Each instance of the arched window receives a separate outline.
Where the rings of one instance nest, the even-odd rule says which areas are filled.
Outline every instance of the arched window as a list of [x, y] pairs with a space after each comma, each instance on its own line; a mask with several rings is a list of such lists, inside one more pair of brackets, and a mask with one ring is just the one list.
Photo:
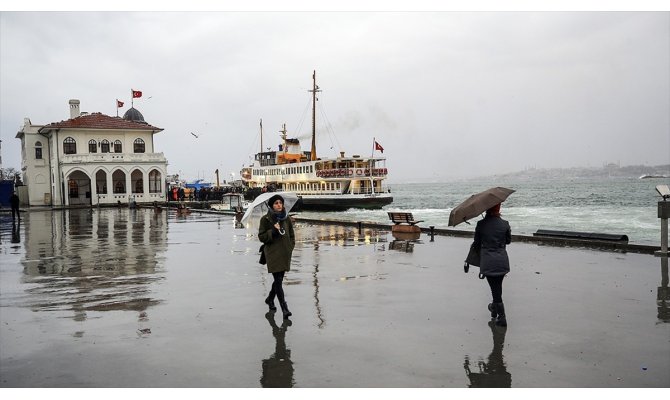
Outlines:
[[39, 141], [38, 140], [35, 144], [35, 159], [42, 159], [42, 143]]
[[71, 198], [75, 198], [79, 197], [78, 188], [78, 184], [76, 180], [69, 180], [68, 184], [69, 190], [69, 197]]
[[149, 192], [152, 193], [161, 193], [162, 191], [161, 178], [161, 174], [156, 170], [152, 170], [149, 174]]
[[144, 192], [143, 181], [143, 174], [142, 172], [138, 170], [134, 170], [131, 174], [131, 181], [132, 193], [142, 193]]
[[76, 154], [76, 142], [72, 137], [68, 137], [64, 139], [63, 144], [63, 150], [64, 154]]
[[123, 182], [119, 181], [118, 180], [115, 184], [114, 191], [115, 194], [120, 194], [125, 193], [125, 190]]
[[114, 152], [117, 153], [122, 153], [122, 144], [120, 140], [116, 140], [114, 143]]
[[88, 143], [89, 149], [89, 153], [97, 153], [97, 143], [95, 140], [91, 139]]
[[107, 194], [107, 175], [103, 170], [99, 170], [96, 174], [96, 178], [97, 192], [99, 194]]
[[118, 194], [126, 193], [125, 184], [125, 182], [126, 176], [124, 172], [120, 170], [116, 170], [112, 175], [113, 193]]
[[141, 138], [137, 138], [134, 142], [134, 153], [144, 153], [145, 151], [145, 143]]
[[109, 153], [110, 151], [110, 145], [108, 140], [104, 139], [101, 142], [101, 153]]

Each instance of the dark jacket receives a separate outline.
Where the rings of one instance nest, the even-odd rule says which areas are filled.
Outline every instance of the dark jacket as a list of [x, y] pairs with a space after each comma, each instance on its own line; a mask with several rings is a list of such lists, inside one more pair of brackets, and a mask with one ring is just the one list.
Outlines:
[[12, 194], [10, 197], [10, 204], [12, 209], [18, 209], [19, 207], [20, 201], [19, 197], [15, 194]]
[[486, 276], [497, 276], [504, 275], [510, 271], [509, 259], [506, 250], [506, 245], [511, 243], [511, 231], [509, 223], [498, 216], [491, 216], [487, 214], [485, 218], [479, 221], [476, 226], [474, 240], [474, 245], [480, 247], [480, 273]]
[[285, 233], [283, 236], [273, 227], [277, 219], [271, 209], [267, 214], [260, 219], [258, 239], [264, 244], [264, 251], [267, 262], [267, 268], [269, 273], [285, 271], [289, 271], [292, 252], [295, 246], [295, 236], [293, 226], [290, 217], [278, 223]]

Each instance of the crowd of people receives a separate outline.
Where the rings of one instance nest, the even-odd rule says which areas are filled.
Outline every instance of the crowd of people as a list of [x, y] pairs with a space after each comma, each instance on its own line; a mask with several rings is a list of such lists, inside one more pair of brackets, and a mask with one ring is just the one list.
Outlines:
[[220, 201], [223, 195], [229, 193], [244, 193], [243, 188], [232, 186], [212, 187], [192, 188], [177, 186], [172, 186], [167, 189], [166, 197], [167, 201]]

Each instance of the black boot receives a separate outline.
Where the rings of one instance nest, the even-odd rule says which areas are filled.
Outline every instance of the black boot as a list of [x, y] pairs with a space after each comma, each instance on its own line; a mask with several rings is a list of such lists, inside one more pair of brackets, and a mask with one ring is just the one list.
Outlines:
[[273, 312], [277, 310], [276, 306], [274, 304], [274, 298], [275, 296], [273, 291], [272, 290], [266, 299], [265, 298], [265, 303], [269, 306], [269, 310]]
[[489, 310], [491, 314], [491, 318], [495, 318], [497, 317], [497, 313], [495, 308], [494, 307], [494, 303], [489, 303], [488, 306], [488, 310]]
[[289, 310], [286, 302], [280, 302], [280, 305], [283, 313], [283, 317], [284, 319], [288, 319], [292, 314]]
[[496, 311], [498, 315], [496, 321], [496, 325], [498, 326], [505, 327], [508, 325], [507, 324], [504, 305], [501, 301], [501, 303], [493, 303], [493, 307]]

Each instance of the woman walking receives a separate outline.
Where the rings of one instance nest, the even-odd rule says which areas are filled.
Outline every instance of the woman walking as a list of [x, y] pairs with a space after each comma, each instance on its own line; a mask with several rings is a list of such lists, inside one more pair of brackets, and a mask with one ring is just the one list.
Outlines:
[[290, 263], [293, 250], [295, 246], [295, 237], [292, 223], [284, 206], [284, 198], [277, 193], [268, 200], [269, 209], [268, 213], [261, 218], [259, 226], [259, 240], [264, 243], [263, 250], [266, 259], [268, 272], [272, 274], [274, 279], [271, 290], [265, 302], [269, 307], [270, 311], [276, 311], [274, 300], [275, 296], [277, 297], [285, 319], [292, 315], [287, 306], [285, 299], [282, 283], [285, 273], [290, 270]]
[[510, 270], [508, 255], [506, 251], [506, 245], [511, 243], [511, 231], [509, 223], [500, 217], [500, 209], [501, 205], [500, 203], [487, 210], [485, 218], [479, 221], [476, 226], [474, 238], [474, 242], [475, 246], [480, 248], [480, 273], [486, 278], [491, 290], [493, 301], [488, 306], [492, 318], [496, 318], [496, 325], [501, 326], [507, 326], [504, 304], [502, 298], [502, 283], [505, 276]]

